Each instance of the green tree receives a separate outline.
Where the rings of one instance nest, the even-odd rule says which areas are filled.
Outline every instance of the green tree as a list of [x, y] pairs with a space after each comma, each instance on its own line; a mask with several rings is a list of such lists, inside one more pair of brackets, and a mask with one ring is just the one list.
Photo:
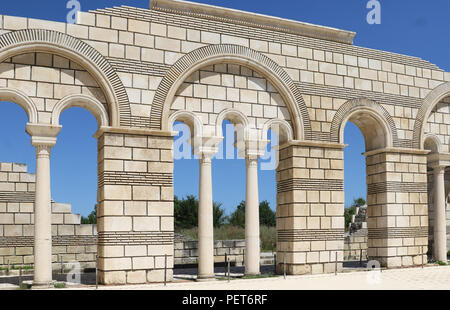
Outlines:
[[217, 202], [214, 202], [213, 205], [213, 219], [214, 227], [220, 227], [224, 225], [226, 220], [225, 211], [222, 207], [222, 204]]
[[345, 230], [347, 230], [349, 225], [350, 222], [351, 224], [352, 217], [356, 212], [356, 208], [365, 205], [366, 203], [365, 199], [361, 198], [357, 198], [356, 200], [355, 198], [351, 206], [347, 208], [345, 208], [344, 212], [345, 226]]
[[[178, 231], [178, 229], [188, 229], [193, 228], [198, 226], [198, 211], [199, 203], [197, 197], [190, 195], [180, 200], [176, 195], [174, 198], [174, 207], [175, 227]], [[223, 208], [221, 203], [213, 202], [213, 221], [214, 227], [219, 227], [223, 225], [226, 221], [225, 212]]]
[[232, 213], [229, 219], [229, 223], [232, 225], [240, 227], [245, 227], [245, 201], [241, 201], [241, 203], [237, 206], [236, 210]]
[[174, 198], [174, 213], [175, 227], [178, 229], [187, 229], [197, 227], [198, 223], [198, 201], [195, 196], [190, 195], [180, 201], [176, 195]]
[[[276, 216], [274, 211], [270, 208], [270, 204], [266, 201], [262, 201], [259, 206], [259, 213], [260, 225], [271, 227], [276, 226]], [[241, 227], [245, 227], [245, 201], [241, 201], [241, 203], [237, 206], [236, 210], [232, 213], [229, 219], [229, 223], [235, 226]]]
[[81, 224], [97, 224], [97, 204], [96, 204], [93, 211], [86, 217], [82, 216], [81, 219]]
[[270, 208], [270, 205], [268, 201], [265, 200], [260, 203], [259, 208], [260, 225], [262, 225], [270, 227], [275, 227], [276, 225], [276, 215], [274, 211]]

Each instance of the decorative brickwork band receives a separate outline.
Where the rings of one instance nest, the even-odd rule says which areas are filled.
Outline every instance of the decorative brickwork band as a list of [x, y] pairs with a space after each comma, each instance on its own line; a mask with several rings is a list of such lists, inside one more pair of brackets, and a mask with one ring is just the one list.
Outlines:
[[[111, 109], [110, 113], [117, 109], [116, 122], [113, 126], [130, 126], [131, 109], [129, 103], [128, 96], [124, 87], [116, 72], [106, 59], [94, 48], [86, 43], [76, 38], [60, 32], [50, 30], [36, 29], [26, 29], [11, 32], [0, 35], [0, 61], [12, 56], [8, 51], [12, 50], [16, 53], [15, 48], [23, 48], [22, 53], [26, 52], [28, 45], [30, 50], [35, 51], [38, 47], [42, 45], [48, 50], [54, 48], [55, 53], [62, 53], [77, 62], [81, 65], [85, 65], [85, 69], [95, 76], [96, 76], [106, 85], [101, 85], [106, 94]], [[113, 115], [110, 116], [113, 121]]]
[[368, 184], [368, 194], [375, 194], [389, 192], [414, 193], [427, 193], [427, 183], [405, 182], [383, 182], [377, 183]]
[[332, 191], [344, 191], [344, 184], [343, 180], [335, 180], [313, 179], [289, 179], [287, 180], [279, 181], [277, 184], [277, 192], [285, 192], [293, 190], [311, 190]]
[[[97, 245], [97, 236], [67, 235], [69, 236], [52, 236], [52, 246], [78, 246]], [[32, 247], [34, 242], [34, 236], [15, 236], [13, 237], [0, 237], [0, 247]]]
[[277, 241], [280, 242], [310, 241], [319, 241], [344, 240], [344, 229], [310, 229], [306, 230], [298, 229], [293, 230], [278, 230], [277, 235]]
[[368, 235], [370, 239], [378, 239], [401, 238], [428, 238], [428, 227], [397, 227], [375, 228], [368, 228]]
[[3, 202], [10, 202], [14, 203], [21, 202], [32, 202], [34, 203], [35, 196], [35, 192], [0, 192], [0, 201]]
[[98, 232], [98, 244], [101, 245], [115, 246], [122, 245], [172, 245], [174, 241], [174, 232]]
[[172, 173], [157, 173], [135, 172], [116, 172], [101, 172], [99, 175], [99, 186], [108, 185], [141, 185], [164, 186], [173, 186], [173, 177]]

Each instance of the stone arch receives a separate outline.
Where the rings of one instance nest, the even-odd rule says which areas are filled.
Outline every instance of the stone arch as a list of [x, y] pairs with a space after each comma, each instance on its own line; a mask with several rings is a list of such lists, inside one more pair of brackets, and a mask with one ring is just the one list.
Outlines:
[[368, 151], [379, 148], [388, 147], [398, 147], [398, 137], [395, 123], [389, 114], [381, 105], [374, 101], [364, 98], [359, 98], [348, 101], [336, 112], [331, 125], [331, 142], [340, 143], [344, 143], [344, 129], [346, 124], [349, 120], [355, 123], [361, 130], [365, 139], [367, 152]]
[[424, 143], [423, 147], [424, 149], [432, 151], [434, 153], [439, 153], [441, 150], [441, 143], [439, 139], [436, 135], [432, 134], [427, 134], [424, 138]]
[[173, 126], [176, 121], [180, 121], [186, 124], [189, 128], [191, 133], [191, 137], [201, 137], [203, 134], [203, 125], [200, 119], [192, 112], [190, 111], [180, 110], [171, 114], [169, 118], [169, 129], [172, 130]]
[[98, 124], [98, 128], [110, 126], [108, 114], [105, 108], [102, 103], [95, 98], [87, 95], [80, 94], [78, 95], [69, 95], [60, 100], [54, 107], [51, 118], [52, 124], [59, 127], [59, 121], [61, 113], [65, 110], [71, 107], [80, 107], [84, 108], [92, 113], [96, 119]]
[[273, 130], [277, 133], [280, 145], [289, 141], [293, 141], [293, 132], [292, 128], [288, 122], [284, 120], [278, 119], [273, 119], [266, 122], [263, 127], [262, 132], [261, 140], [263, 140], [267, 139], [267, 135], [270, 128], [271, 129]]
[[86, 43], [76, 38], [63, 33], [51, 30], [35, 29], [27, 29], [10, 32], [0, 35], [0, 63], [9, 57], [30, 52], [43, 52], [56, 54], [67, 58], [76, 62], [89, 72], [94, 78], [102, 89], [109, 105], [111, 125], [115, 127], [120, 126], [131, 126], [131, 111], [127, 94], [121, 81], [113, 68], [105, 58], [95, 49]]
[[29, 122], [30, 123], [38, 124], [38, 111], [36, 106], [34, 103], [26, 94], [19, 90], [10, 88], [0, 88], [0, 100], [9, 101], [13, 102], [17, 104], [24, 109], [28, 116]]
[[413, 148], [420, 149], [424, 147], [425, 136], [424, 129], [430, 115], [434, 107], [442, 100], [448, 96], [450, 96], [450, 82], [447, 82], [438, 86], [429, 93], [424, 100], [422, 105], [417, 114], [416, 119], [414, 124], [413, 141]]
[[311, 127], [307, 108], [299, 89], [287, 73], [278, 65], [268, 57], [258, 52], [247, 47], [230, 44], [221, 44], [219, 45], [210, 45], [195, 50], [179, 59], [166, 74], [159, 86], [157, 90], [153, 101], [150, 120], [150, 127], [157, 129], [167, 130], [170, 107], [175, 96], [177, 90], [183, 82], [189, 75], [203, 67], [219, 63], [235, 63], [250, 67], [269, 80], [278, 90], [289, 109], [294, 126], [295, 139], [301, 140], [304, 139], [311, 140]]
[[249, 133], [250, 129], [249, 126], [249, 122], [247, 118], [241, 111], [234, 109], [225, 109], [217, 116], [216, 123], [216, 136], [221, 137], [223, 136], [222, 128], [222, 124], [224, 120], [230, 120], [234, 126], [242, 126], [242, 132], [237, 127], [235, 133], [243, 135], [240, 137], [246, 140], [249, 138]]

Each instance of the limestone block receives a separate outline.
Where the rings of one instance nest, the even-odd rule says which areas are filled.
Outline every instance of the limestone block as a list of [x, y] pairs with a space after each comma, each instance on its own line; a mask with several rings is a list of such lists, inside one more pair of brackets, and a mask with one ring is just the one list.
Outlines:
[[160, 218], [158, 217], [133, 217], [133, 229], [136, 231], [159, 231], [160, 229]]
[[2, 213], [0, 215], [0, 224], [14, 224], [14, 214]]
[[174, 218], [172, 217], [161, 217], [161, 228], [160, 226], [161, 231], [174, 231]]
[[15, 30], [26, 29], [27, 27], [27, 18], [19, 17], [7, 16], [3, 16], [3, 29], [10, 30]]
[[139, 161], [124, 161], [124, 170], [130, 172], [146, 172], [147, 170], [147, 162]]
[[132, 194], [132, 188], [131, 186], [119, 185], [106, 185], [103, 188], [101, 199], [116, 200], [131, 200]]
[[80, 225], [76, 225], [75, 228], [75, 235], [80, 236], [89, 236], [93, 235], [93, 226], [95, 225], [89, 224], [84, 224]]
[[152, 201], [148, 201], [148, 209], [147, 214], [150, 216], [173, 216], [173, 202]]
[[135, 147], [146, 148], [147, 146], [147, 137], [145, 136], [125, 136], [125, 146], [130, 147]]
[[150, 23], [148, 22], [138, 20], [130, 19], [128, 21], [128, 31], [142, 33], [149, 34], [150, 32]]
[[18, 236], [22, 236], [23, 234], [23, 229], [22, 225], [4, 225], [4, 236], [7, 237]]
[[101, 231], [111, 232], [118, 231], [131, 231], [132, 229], [132, 219], [131, 217], [119, 216], [107, 216], [109, 217], [104, 217], [99, 219], [98, 222], [98, 229]]
[[141, 201], [129, 201], [125, 202], [125, 215], [147, 215], [147, 202]]
[[80, 224], [81, 220], [81, 216], [77, 214], [64, 214], [64, 224], [69, 224], [67, 225], [74, 224]]
[[136, 269], [153, 269], [155, 266], [154, 261], [154, 257], [150, 256], [146, 257], [134, 257], [132, 258], [133, 268]]
[[74, 225], [58, 225], [57, 228], [57, 235], [61, 236], [74, 235], [75, 232]]
[[151, 186], [133, 186], [133, 200], [160, 200], [160, 189], [159, 187]]
[[125, 256], [130, 256], [134, 257], [137, 256], [147, 256], [147, 246], [143, 245], [139, 245], [137, 246], [125, 246]]

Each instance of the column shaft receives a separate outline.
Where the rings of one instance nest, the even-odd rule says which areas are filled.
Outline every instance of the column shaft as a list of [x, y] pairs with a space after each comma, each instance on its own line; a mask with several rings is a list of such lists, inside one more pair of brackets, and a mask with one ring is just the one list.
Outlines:
[[51, 146], [43, 145], [36, 145], [36, 187], [34, 213], [34, 229], [35, 233], [34, 244], [34, 285], [49, 285], [52, 281], [52, 242], [51, 219], [51, 201], [50, 178], [50, 158]]
[[436, 260], [446, 262], [447, 258], [446, 247], [446, 213], [445, 209], [446, 205], [445, 196], [444, 171], [445, 171], [444, 167], [439, 166], [434, 168], [434, 232], [434, 255]]
[[199, 177], [199, 196], [198, 225], [198, 255], [199, 259], [198, 268], [198, 279], [201, 280], [214, 279], [214, 242], [213, 211], [212, 188], [211, 156], [201, 154], [199, 161], [200, 170]]
[[246, 160], [247, 171], [246, 184], [246, 197], [245, 220], [245, 235], [246, 241], [245, 264], [245, 273], [249, 275], [260, 274], [260, 234], [259, 211], [258, 184], [258, 165], [257, 156], [253, 157], [248, 156]]

